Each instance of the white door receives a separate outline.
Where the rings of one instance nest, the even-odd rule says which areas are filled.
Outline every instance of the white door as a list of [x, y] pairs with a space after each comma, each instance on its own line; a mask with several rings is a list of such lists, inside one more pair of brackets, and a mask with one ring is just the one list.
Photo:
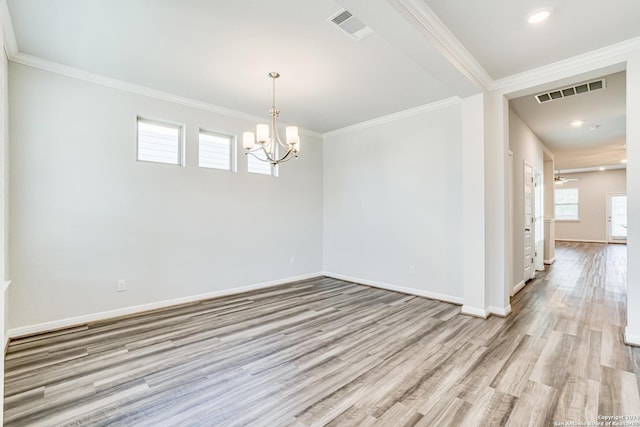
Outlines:
[[607, 231], [608, 241], [611, 243], [626, 243], [627, 235], [627, 195], [623, 193], [609, 193], [607, 196]]
[[534, 277], [535, 273], [534, 264], [535, 240], [534, 219], [534, 185], [533, 170], [531, 166], [525, 163], [524, 168], [524, 255], [524, 282]]
[[534, 170], [534, 213], [535, 211], [533, 223], [535, 245], [534, 248], [534, 267], [536, 271], [544, 271], [544, 227], [543, 204], [543, 183], [542, 174], [539, 170]]

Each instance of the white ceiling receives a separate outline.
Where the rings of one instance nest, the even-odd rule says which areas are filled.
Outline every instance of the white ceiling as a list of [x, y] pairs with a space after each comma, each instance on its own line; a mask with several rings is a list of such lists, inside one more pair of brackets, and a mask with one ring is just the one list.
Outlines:
[[[540, 104], [532, 94], [509, 101], [511, 107], [554, 154], [556, 169], [568, 169], [621, 164], [621, 160], [626, 158], [625, 142], [626, 132], [626, 82], [625, 71], [605, 76], [606, 87], [595, 91], [579, 94]], [[575, 127], [570, 124], [579, 120], [584, 122], [581, 126]], [[555, 89], [567, 87], [563, 86]]]
[[[281, 111], [281, 120], [316, 131], [323, 132], [460, 94], [460, 89], [448, 86], [452, 66], [425, 42], [423, 52], [436, 71], [428, 70], [376, 34], [358, 42], [327, 20], [343, 7], [332, 0], [272, 0], [268, 2], [255, 0], [214, 1], [208, 0], [9, 0], [8, 4], [18, 46], [20, 52], [72, 67], [255, 115], [266, 116], [271, 105], [271, 81], [267, 76], [270, 71], [279, 71], [281, 76], [277, 83], [276, 102]], [[402, 17], [381, 1], [374, 13], [392, 22]]]
[[[640, 0], [628, 0], [272, 0], [268, 2], [256, 0], [7, 0], [19, 54], [44, 60], [258, 116], [266, 116], [271, 103], [271, 83], [266, 73], [279, 70], [276, 104], [281, 109], [281, 120], [321, 133], [454, 96], [466, 96], [481, 90], [479, 81], [491, 85], [492, 81], [639, 36]], [[538, 126], [548, 117], [542, 110], [519, 113], [546, 144], [567, 143], [570, 135], [555, 122]], [[344, 7], [374, 30], [374, 35], [356, 42], [327, 20]], [[534, 28], [525, 22], [529, 12], [545, 7], [554, 7], [550, 20]], [[608, 125], [623, 124], [623, 117], [609, 117], [611, 110], [590, 111], [592, 119]], [[564, 123], [575, 109], [557, 110], [552, 117]], [[619, 130], [603, 128], [601, 134], [619, 135]], [[620, 99], [600, 103], [619, 105]], [[424, 25], [424, 20], [436, 25], [434, 29]], [[456, 38], [464, 45], [456, 51]], [[473, 57], [464, 56], [465, 48]]]
[[[429, 6], [481, 64], [494, 80], [522, 72], [640, 36], [640, 0], [472, 0], [422, 0]], [[551, 7], [552, 13], [548, 20], [538, 25], [529, 25], [526, 20], [532, 12]]]

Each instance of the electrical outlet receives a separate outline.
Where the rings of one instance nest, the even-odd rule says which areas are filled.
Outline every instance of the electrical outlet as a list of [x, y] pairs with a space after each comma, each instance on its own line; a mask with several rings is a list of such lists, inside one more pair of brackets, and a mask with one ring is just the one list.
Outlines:
[[295, 260], [293, 256], [291, 256], [290, 259], [290, 266], [294, 266], [295, 264]]
[[127, 280], [118, 280], [117, 289], [118, 292], [122, 292], [127, 290], [126, 281]]
[[415, 274], [415, 266], [413, 265], [409, 265], [409, 274]]

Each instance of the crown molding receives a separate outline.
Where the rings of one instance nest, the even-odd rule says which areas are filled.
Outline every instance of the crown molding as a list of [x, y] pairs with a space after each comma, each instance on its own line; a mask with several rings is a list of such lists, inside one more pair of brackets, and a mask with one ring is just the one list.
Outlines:
[[[181, 96], [136, 84], [100, 75], [23, 53], [17, 52], [8, 59], [12, 62], [79, 80], [122, 91], [184, 106], [221, 115], [232, 118], [254, 122], [263, 122], [266, 118], [234, 110], [191, 98]], [[316, 138], [322, 139], [322, 133], [299, 127], [299, 133]]]
[[451, 106], [460, 104], [461, 99], [456, 96], [437, 101], [409, 109], [394, 113], [358, 123], [324, 133], [322, 137], [330, 137], [340, 135], [354, 131], [366, 129], [420, 114], [431, 111], [439, 110]]
[[[595, 167], [589, 167], [568, 169], [554, 170], [554, 174], [573, 174], [577, 173], [598, 172], [604, 172], [613, 170], [617, 170], [626, 169], [626, 164], [615, 164], [613, 165], [607, 165]], [[602, 167], [604, 170], [599, 169]]]
[[630, 54], [640, 51], [640, 37], [631, 39], [598, 49], [563, 60], [494, 81], [489, 89], [506, 94], [521, 91], [540, 85], [556, 81], [599, 69], [620, 65], [620, 71], [624, 70], [624, 65]]
[[492, 87], [493, 81], [491, 77], [476, 59], [453, 34], [434, 12], [421, 0], [396, 0], [399, 5], [414, 18], [419, 25], [432, 37], [435, 47], [464, 75], [470, 80], [483, 89], [488, 90]]
[[7, 57], [10, 59], [15, 56], [18, 52], [18, 48], [14, 30], [10, 14], [6, 0], [0, 0], [0, 12], [2, 16], [2, 20], [3, 36], [4, 47]]

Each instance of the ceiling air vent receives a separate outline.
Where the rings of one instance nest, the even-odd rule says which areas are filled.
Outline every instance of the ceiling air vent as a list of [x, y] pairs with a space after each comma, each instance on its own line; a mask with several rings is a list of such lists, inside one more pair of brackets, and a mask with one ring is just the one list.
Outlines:
[[343, 9], [328, 19], [356, 40], [361, 40], [373, 33], [371, 29], [354, 16], [348, 11]]
[[594, 81], [583, 83], [570, 87], [554, 90], [549, 92], [536, 95], [535, 97], [538, 103], [544, 103], [559, 99], [604, 88], [606, 87], [606, 83], [605, 79], [600, 79]]

